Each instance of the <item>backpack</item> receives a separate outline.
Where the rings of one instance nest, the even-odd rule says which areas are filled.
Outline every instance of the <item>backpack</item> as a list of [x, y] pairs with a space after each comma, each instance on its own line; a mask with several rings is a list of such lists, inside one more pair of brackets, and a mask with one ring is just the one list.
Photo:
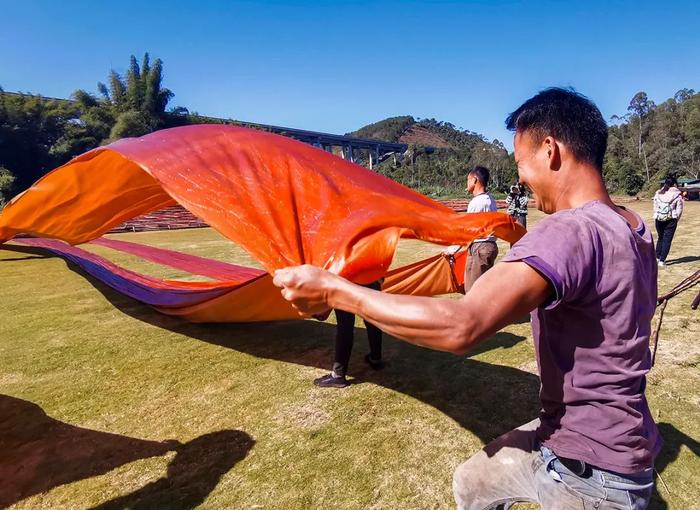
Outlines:
[[668, 221], [673, 219], [673, 204], [678, 197], [676, 197], [669, 202], [664, 201], [660, 198], [656, 197], [655, 199], [656, 207], [656, 219], [659, 221]]

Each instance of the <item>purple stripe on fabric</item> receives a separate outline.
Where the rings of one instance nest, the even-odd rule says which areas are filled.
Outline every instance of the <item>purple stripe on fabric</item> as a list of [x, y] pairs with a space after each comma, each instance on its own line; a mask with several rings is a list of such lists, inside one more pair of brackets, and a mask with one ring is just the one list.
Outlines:
[[104, 238], [100, 238], [89, 242], [93, 244], [103, 246], [119, 251], [132, 254], [153, 262], [191, 273], [223, 281], [243, 283], [266, 274], [263, 270], [228, 263], [165, 249], [153, 247], [131, 242]]
[[563, 284], [557, 273], [549, 264], [539, 257], [535, 256], [530, 256], [522, 259], [522, 262], [524, 262], [544, 276], [550, 283], [555, 291], [555, 295], [554, 299], [545, 301], [542, 306], [543, 308], [548, 309], [553, 308], [563, 298]]
[[118, 266], [101, 257], [59, 241], [40, 239], [18, 239], [14, 242], [46, 249], [79, 266], [89, 274], [121, 293], [144, 303], [155, 306], [182, 307], [197, 304], [217, 297], [241, 286], [234, 284], [202, 289], [194, 288], [190, 289], [178, 287], [163, 281], [133, 272]]

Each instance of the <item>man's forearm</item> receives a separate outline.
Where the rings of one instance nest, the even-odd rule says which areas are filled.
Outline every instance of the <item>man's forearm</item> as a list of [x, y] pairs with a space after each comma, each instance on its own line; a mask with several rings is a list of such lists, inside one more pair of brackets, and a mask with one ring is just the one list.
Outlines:
[[387, 333], [417, 345], [437, 350], [458, 353], [463, 353], [477, 341], [470, 333], [477, 328], [470, 327], [470, 318], [464, 314], [463, 304], [458, 300], [394, 295], [371, 290], [338, 278], [329, 292], [329, 305], [333, 308], [344, 310], [361, 316]]
[[462, 353], [537, 307], [552, 293], [552, 288], [543, 276], [522, 261], [497, 265], [480, 277], [465, 296], [460, 299], [441, 299], [387, 294], [362, 287], [314, 266], [308, 265], [282, 269], [275, 272], [273, 283], [280, 288], [283, 296], [304, 316], [309, 317], [327, 312], [329, 308], [341, 309], [361, 316], [388, 333], [415, 344], [433, 349], [456, 353]]
[[453, 299], [392, 295], [364, 288], [337, 277], [333, 279], [328, 290], [328, 303], [331, 307], [349, 311], [363, 317], [388, 333], [418, 345], [434, 349], [461, 354], [488, 338], [507, 325], [519, 319], [542, 303], [551, 292], [548, 282], [534, 270], [522, 262], [498, 264], [478, 279], [467, 294], [459, 299]]

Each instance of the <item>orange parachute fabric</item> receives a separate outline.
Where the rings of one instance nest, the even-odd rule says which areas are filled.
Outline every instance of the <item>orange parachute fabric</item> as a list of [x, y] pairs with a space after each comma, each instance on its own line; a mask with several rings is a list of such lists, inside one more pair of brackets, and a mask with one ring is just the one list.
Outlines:
[[[149, 288], [186, 295], [196, 291], [201, 300], [187, 298], [181, 303], [142, 299], [162, 311], [196, 321], [236, 322], [295, 318], [295, 313], [272, 285], [270, 275], [277, 268], [307, 263], [322, 267], [358, 283], [367, 283], [387, 275], [386, 290], [411, 294], [430, 295], [456, 291], [461, 282], [464, 254], [439, 255], [386, 274], [400, 238], [409, 237], [440, 244], [469, 244], [473, 239], [491, 234], [512, 243], [521, 237], [525, 231], [505, 213], [460, 214], [383, 176], [298, 141], [257, 130], [221, 125], [200, 125], [163, 130], [138, 138], [121, 140], [82, 155], [38, 180], [32, 187], [12, 200], [0, 214], [0, 244], [19, 234], [61, 240], [73, 245], [90, 242], [128, 219], [178, 203], [258, 259], [268, 274], [253, 275], [241, 268], [240, 278], [225, 276], [216, 282], [155, 282], [133, 273], [124, 272], [107, 261], [88, 257], [80, 249], [48, 243], [45, 247], [80, 260], [111, 282], [116, 276]], [[112, 284], [120, 291], [127, 283]]]

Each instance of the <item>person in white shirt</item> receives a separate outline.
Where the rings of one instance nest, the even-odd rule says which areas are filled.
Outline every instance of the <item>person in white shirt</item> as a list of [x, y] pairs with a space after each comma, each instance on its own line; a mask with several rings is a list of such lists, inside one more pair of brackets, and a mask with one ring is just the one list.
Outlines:
[[677, 180], [673, 175], [667, 176], [661, 189], [656, 192], [653, 198], [653, 215], [657, 232], [656, 256], [659, 266], [663, 267], [667, 258], [676, 229], [678, 223], [683, 212], [683, 199], [681, 191], [677, 188]]
[[[469, 246], [464, 278], [464, 289], [466, 293], [480, 276], [494, 265], [498, 252], [495, 236], [488, 237], [474, 240]], [[477, 166], [467, 175], [467, 191], [474, 196], [468, 205], [467, 213], [495, 212], [497, 208], [495, 198], [486, 191], [490, 174], [488, 169], [482, 166]]]

